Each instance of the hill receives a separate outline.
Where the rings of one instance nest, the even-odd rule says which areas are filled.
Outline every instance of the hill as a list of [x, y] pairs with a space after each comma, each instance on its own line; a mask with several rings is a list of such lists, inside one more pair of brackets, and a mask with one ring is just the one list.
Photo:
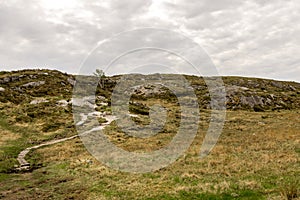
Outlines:
[[[226, 90], [226, 118], [222, 134], [212, 152], [204, 159], [199, 158], [200, 149], [211, 119], [210, 96], [203, 77], [185, 76], [194, 90], [200, 107], [200, 117], [196, 139], [184, 155], [167, 167], [157, 171], [143, 174], [122, 172], [109, 168], [90, 154], [77, 134], [72, 111], [83, 105], [92, 106], [96, 102], [95, 112], [90, 113], [97, 116], [98, 122], [111, 142], [118, 147], [130, 152], [151, 152], [162, 148], [170, 143], [178, 131], [180, 120], [180, 108], [175, 95], [162, 84], [146, 84], [133, 87], [134, 94], [131, 96], [128, 114], [135, 123], [142, 126], [149, 125], [152, 105], [161, 104], [166, 108], [167, 117], [165, 125], [156, 134], [148, 138], [137, 138], [127, 134], [124, 130], [118, 127], [111, 114], [111, 95], [122, 76], [105, 77], [97, 87], [95, 99], [87, 97], [86, 102], [73, 99], [73, 88], [76, 83], [76, 76], [52, 70], [24, 70], [11, 72], [0, 72], [0, 199], [7, 199], [295, 199], [299, 198], [300, 140], [299, 132], [300, 128], [300, 83], [253, 78], [235, 77], [222, 77]], [[97, 79], [92, 76], [77, 76], [77, 82], [82, 81], [88, 86], [93, 85]], [[21, 169], [18, 159], [22, 151], [28, 165]], [[94, 127], [89, 116], [82, 116], [81, 122]], [[151, 77], [135, 74], [132, 78], [141, 80]], [[185, 97], [185, 90], [180, 90], [179, 94]], [[176, 80], [176, 75], [165, 75]]]
[[[226, 90], [226, 108], [232, 110], [252, 110], [257, 111], [270, 110], [293, 109], [300, 108], [300, 83], [279, 81], [273, 80], [253, 78], [235, 77], [222, 77]], [[0, 91], [1, 93], [0, 102], [4, 103], [9, 102], [16, 104], [21, 104], [28, 103], [35, 99], [39, 98], [50, 99], [54, 97], [69, 100], [72, 96], [72, 87], [74, 86], [76, 77], [68, 74], [57, 71], [45, 70], [25, 70], [13, 72], [0, 72]], [[202, 109], [209, 109], [210, 97], [208, 89], [203, 78], [194, 76], [185, 75], [185, 77], [190, 83], [198, 97], [198, 101]], [[121, 76], [105, 77], [103, 87], [98, 91], [108, 98], [117, 82]], [[136, 93], [142, 97], [156, 96], [161, 94], [154, 92], [154, 88], [150, 88], [140, 87]], [[165, 95], [170, 96], [170, 92], [166, 93], [165, 89], [157, 90]], [[94, 77], [88, 77], [86, 81], [95, 81]], [[136, 75], [138, 79], [142, 75]]]

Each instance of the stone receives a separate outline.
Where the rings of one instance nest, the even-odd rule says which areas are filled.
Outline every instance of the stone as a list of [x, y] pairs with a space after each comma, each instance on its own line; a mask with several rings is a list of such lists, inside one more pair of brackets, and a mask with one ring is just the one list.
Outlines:
[[20, 78], [20, 76], [13, 76], [9, 79], [11, 79], [11, 82], [16, 81], [18, 81]]
[[271, 105], [272, 101], [271, 99], [267, 98], [266, 101], [267, 104]]
[[95, 101], [95, 96], [85, 96], [87, 97], [79, 98], [72, 98], [71, 102], [73, 106], [84, 107], [96, 108]]
[[33, 74], [29, 75], [30, 79], [34, 79], [38, 77], [35, 75], [31, 75]]
[[50, 74], [46, 72], [42, 72], [44, 73], [37, 73], [40, 75], [44, 75], [48, 76]]
[[257, 96], [251, 96], [247, 97], [243, 96], [241, 98], [241, 103], [244, 105], [248, 105], [253, 108], [256, 105], [264, 106], [262, 105], [264, 105], [261, 97]]
[[4, 92], [5, 90], [5, 88], [1, 87], [0, 88], [0, 92]]
[[295, 91], [296, 91], [296, 88], [290, 85], [289, 86], [290, 90]]
[[18, 87], [14, 88], [13, 89], [18, 92], [23, 93], [24, 91]]
[[270, 97], [274, 100], [275, 99], [275, 95], [274, 94], [270, 94]]
[[49, 101], [43, 98], [39, 99], [36, 99], [31, 101], [30, 104], [34, 105], [42, 103], [46, 103], [49, 102]]
[[3, 80], [4, 83], [9, 83], [11, 79], [9, 77], [5, 77]]
[[281, 82], [273, 81], [271, 83], [272, 86], [282, 89], [284, 86]]
[[97, 100], [101, 101], [105, 101], [107, 99], [103, 96], [97, 96]]
[[230, 86], [227, 86], [226, 89], [227, 94], [231, 96], [244, 91], [249, 91], [250, 89], [246, 87], [242, 87], [234, 85]]
[[30, 82], [21, 86], [22, 87], [37, 87], [45, 84], [45, 81], [39, 81], [37, 82]]
[[126, 91], [123, 93], [128, 94], [130, 94], [131, 96], [132, 90], [134, 94], [146, 97], [152, 97], [158, 95], [164, 95], [169, 92], [164, 88], [168, 88], [162, 84], [148, 84], [146, 85], [142, 85], [134, 86], [129, 89], [131, 89], [130, 91]]
[[69, 78], [67, 80], [73, 87], [76, 83], [76, 80]]
[[60, 106], [65, 107], [69, 105], [71, 103], [66, 100], [60, 100], [56, 103]]

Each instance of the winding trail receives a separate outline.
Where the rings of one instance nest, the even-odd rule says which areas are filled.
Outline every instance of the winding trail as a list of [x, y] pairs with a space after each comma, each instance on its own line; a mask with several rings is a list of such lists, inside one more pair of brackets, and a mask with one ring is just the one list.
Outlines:
[[87, 134], [94, 131], [101, 130], [103, 129], [113, 121], [116, 120], [116, 117], [112, 115], [106, 115], [105, 113], [99, 112], [92, 112], [87, 115], [83, 114], [81, 114], [81, 121], [76, 124], [80, 126], [86, 122], [88, 118], [88, 116], [96, 116], [105, 118], [107, 122], [95, 127], [92, 129], [81, 134], [61, 139], [58, 139], [46, 142], [35, 146], [29, 147], [25, 149], [19, 153], [17, 159], [19, 163], [19, 168], [18, 166], [17, 170], [26, 170], [30, 169], [30, 164], [25, 158], [28, 153], [32, 150], [37, 149], [41, 147], [47, 146], [59, 143], [73, 139], [78, 137], [83, 134]]
[[21, 166], [17, 169], [28, 169], [30, 167], [30, 163], [27, 161], [26, 161], [25, 157], [30, 151], [41, 147], [50, 145], [63, 142], [69, 140], [70, 140], [79, 136], [80, 135], [77, 135], [73, 136], [66, 138], [54, 140], [43, 143], [32, 147], [29, 147], [24, 150], [20, 152], [17, 158], [18, 161], [20, 165]]

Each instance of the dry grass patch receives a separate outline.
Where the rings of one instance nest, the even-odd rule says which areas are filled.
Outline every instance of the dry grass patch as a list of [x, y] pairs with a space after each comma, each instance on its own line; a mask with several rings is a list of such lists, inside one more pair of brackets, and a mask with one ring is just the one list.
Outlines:
[[[299, 152], [296, 151], [299, 139], [298, 129], [299, 123], [299, 111], [270, 112], [258, 113], [243, 111], [228, 111], [226, 121], [223, 132], [217, 144], [209, 156], [203, 159], [199, 159], [199, 152], [208, 124], [209, 112], [202, 112], [199, 132], [193, 143], [184, 156], [180, 157], [176, 162], [165, 168], [155, 172], [144, 174], [133, 174], [120, 172], [106, 167], [89, 154], [79, 138], [39, 149], [34, 151], [32, 155], [38, 154], [38, 162], [45, 163], [43, 167], [32, 172], [34, 176], [30, 180], [32, 187], [40, 187], [47, 191], [52, 190], [56, 199], [63, 199], [64, 195], [69, 195], [68, 191], [77, 191], [76, 198], [95, 199], [207, 199], [220, 199], [224, 198], [231, 199], [282, 199], [289, 196], [299, 190], [299, 186], [294, 184], [300, 171]], [[145, 151], [161, 147], [157, 140], [170, 140], [172, 135], [165, 134], [150, 138], [146, 142], [129, 137], [113, 125], [106, 128], [108, 136], [117, 144], [125, 149], [135, 151], [139, 148]], [[20, 187], [16, 181], [12, 187]], [[28, 186], [21, 186], [24, 190], [28, 190]], [[58, 187], [61, 189], [51, 190]]]
[[0, 146], [2, 146], [8, 142], [9, 141], [16, 140], [20, 138], [21, 136], [21, 135], [14, 133], [8, 130], [4, 130], [3, 128], [0, 128]]

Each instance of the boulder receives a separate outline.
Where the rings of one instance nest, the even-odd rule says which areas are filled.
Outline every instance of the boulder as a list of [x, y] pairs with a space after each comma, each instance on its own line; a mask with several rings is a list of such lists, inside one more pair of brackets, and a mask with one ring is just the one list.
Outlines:
[[249, 105], [252, 109], [255, 106], [260, 105], [258, 106], [263, 106], [264, 104], [262, 98], [263, 97], [257, 96], [251, 96], [247, 97], [243, 96], [241, 98], [241, 103], [245, 105]]
[[129, 94], [133, 93], [132, 92], [131, 93], [132, 89], [134, 94], [146, 97], [151, 97], [159, 95], [163, 95], [169, 92], [163, 84], [148, 84], [146, 85], [141, 85], [135, 86], [131, 88], [131, 91], [125, 91], [125, 93]]
[[66, 100], [59, 100], [57, 103], [59, 106], [64, 107], [68, 106], [71, 102], [69, 102]]
[[73, 87], [76, 83], [76, 80], [72, 79], [73, 78], [68, 78], [67, 80]]
[[102, 96], [97, 96], [97, 100], [101, 101], [105, 101], [106, 99], [106, 97]]
[[30, 104], [37, 105], [35, 104], [45, 103], [49, 102], [49, 101], [43, 98], [39, 99], [36, 99], [31, 101]]
[[298, 90], [294, 87], [290, 85], [289, 84], [289, 88], [291, 91], [295, 91]]
[[26, 87], [24, 88], [31, 87], [37, 87], [45, 84], [45, 81], [40, 81], [36, 82], [30, 82], [21, 86], [22, 87]]
[[242, 87], [235, 85], [231, 85], [233, 86], [228, 86], [226, 87], [226, 91], [227, 95], [231, 96], [236, 94], [239, 93], [243, 92], [244, 91], [249, 91], [250, 89], [246, 87]]
[[282, 89], [284, 88], [284, 84], [280, 82], [276, 81], [272, 81], [271, 84], [272, 86], [277, 88]]
[[94, 108], [92, 109], [96, 108], [95, 101], [95, 96], [86, 96], [82, 98], [72, 98], [71, 102], [69, 103], [72, 103], [73, 106], [81, 107], [85, 107]]
[[6, 77], [0, 80], [1, 85], [2, 84], [9, 83], [10, 82], [10, 78], [8, 77]]

